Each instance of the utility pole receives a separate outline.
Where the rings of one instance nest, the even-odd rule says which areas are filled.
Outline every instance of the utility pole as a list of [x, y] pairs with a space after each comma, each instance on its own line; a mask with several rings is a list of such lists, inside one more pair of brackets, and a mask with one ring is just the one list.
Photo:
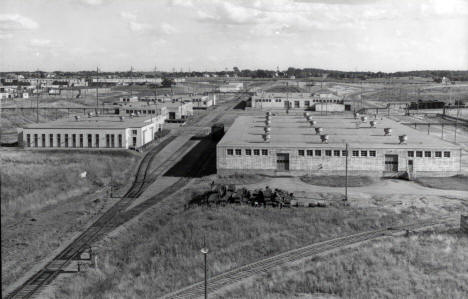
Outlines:
[[206, 248], [205, 235], [204, 237], [204, 244], [202, 249], [201, 250], [201, 251], [204, 255], [204, 292], [204, 298], [206, 299], [208, 298], [207, 287], [207, 255], [209, 251], [207, 247]]
[[96, 112], [95, 110], [96, 115], [98, 114], [99, 100], [99, 90], [98, 92], [99, 86], [99, 81], [98, 77], [99, 69], [100, 68], [96, 67]]
[[346, 143], [346, 151], [345, 174], [346, 179], [345, 182], [345, 201], [348, 201], [348, 164], [349, 150], [348, 143]]

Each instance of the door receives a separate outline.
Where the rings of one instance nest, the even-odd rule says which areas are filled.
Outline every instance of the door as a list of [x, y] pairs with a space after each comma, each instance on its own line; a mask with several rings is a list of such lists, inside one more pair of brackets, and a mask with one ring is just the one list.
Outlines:
[[289, 102], [290, 101], [284, 101], [284, 108], [289, 108], [290, 107]]
[[289, 154], [287, 153], [278, 153], [277, 156], [277, 170], [280, 171], [289, 171]]
[[169, 112], [169, 119], [175, 119], [176, 118], [175, 115], [177, 113], [173, 112]]
[[294, 101], [294, 107], [296, 108], [300, 108], [300, 102], [298, 101]]
[[390, 172], [397, 172], [398, 170], [398, 155], [385, 155], [385, 171]]
[[408, 160], [408, 172], [412, 173], [413, 171], [413, 160]]

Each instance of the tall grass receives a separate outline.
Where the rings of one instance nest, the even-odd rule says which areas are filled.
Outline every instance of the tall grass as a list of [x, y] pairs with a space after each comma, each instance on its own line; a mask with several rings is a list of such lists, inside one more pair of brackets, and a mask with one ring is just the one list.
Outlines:
[[312, 262], [307, 261], [294, 266], [285, 266], [258, 278], [246, 285], [231, 290], [222, 296], [229, 298], [289, 298], [294, 295], [323, 293], [348, 298], [466, 298], [468, 291], [467, 261], [468, 257], [468, 236], [460, 234], [439, 233], [430, 233], [417, 235], [407, 238], [380, 240], [375, 240], [364, 246], [321, 257], [314, 258]]
[[[86, 152], [71, 152], [49, 151], [45, 152], [25, 151], [3, 151], [1, 155], [1, 212], [2, 217], [25, 213], [37, 210], [49, 205], [57, 203], [79, 195], [112, 185], [117, 189], [127, 182], [129, 173], [139, 157], [131, 153], [122, 152], [118, 153]], [[86, 172], [86, 177], [80, 176]]]
[[153, 298], [203, 279], [203, 258], [200, 252], [205, 236], [210, 252], [208, 256], [208, 272], [210, 276], [258, 259], [273, 255], [292, 248], [344, 234], [370, 229], [401, 222], [404, 215], [387, 214], [383, 211], [366, 211], [353, 208], [293, 209], [254, 208], [247, 206], [233, 206], [210, 208], [201, 207], [187, 210], [176, 207], [183, 203], [183, 196], [178, 195], [144, 215], [135, 223], [126, 227], [123, 233], [99, 245], [102, 249], [98, 251], [99, 267], [82, 274], [69, 280], [56, 291], [55, 298], [72, 297], [89, 298]]

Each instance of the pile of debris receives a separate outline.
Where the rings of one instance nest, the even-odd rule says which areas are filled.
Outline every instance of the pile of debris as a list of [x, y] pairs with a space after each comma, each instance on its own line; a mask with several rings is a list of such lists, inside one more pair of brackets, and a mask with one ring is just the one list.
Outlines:
[[212, 182], [210, 186], [211, 187], [209, 191], [197, 195], [192, 198], [186, 206], [187, 208], [196, 205], [200, 206], [204, 205], [208, 206], [215, 205], [238, 204], [247, 204], [258, 207], [261, 206], [265, 207], [269, 206], [282, 208], [285, 207], [291, 207], [291, 202], [295, 199], [293, 194], [280, 189], [275, 189], [273, 190], [267, 186], [265, 189], [258, 189], [251, 191], [245, 188], [236, 189], [236, 186], [232, 184], [227, 185], [223, 184], [215, 184]]

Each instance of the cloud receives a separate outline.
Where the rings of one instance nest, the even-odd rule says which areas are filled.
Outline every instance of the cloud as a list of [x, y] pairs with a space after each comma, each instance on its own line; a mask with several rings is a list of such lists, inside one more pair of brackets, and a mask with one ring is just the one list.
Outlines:
[[29, 18], [22, 16], [18, 14], [0, 14], [0, 34], [7, 36], [13, 32], [32, 30], [39, 28], [39, 24], [33, 20]]
[[103, 0], [80, 0], [81, 2], [82, 3], [88, 5], [95, 6], [103, 4]]
[[36, 46], [40, 47], [49, 46], [51, 43], [51, 41], [47, 39], [32, 39], [30, 42], [31, 46]]
[[121, 12], [120, 14], [122, 18], [127, 24], [130, 30], [135, 33], [152, 33], [169, 35], [177, 32], [176, 28], [170, 24], [164, 22], [158, 25], [155, 25], [139, 21], [137, 16], [135, 13], [127, 12]]

